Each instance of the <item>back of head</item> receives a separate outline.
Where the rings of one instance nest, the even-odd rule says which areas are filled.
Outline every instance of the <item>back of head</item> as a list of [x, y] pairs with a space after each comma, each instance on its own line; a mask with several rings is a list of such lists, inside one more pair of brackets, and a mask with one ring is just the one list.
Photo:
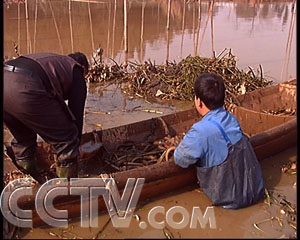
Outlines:
[[88, 61], [86, 57], [83, 53], [79, 52], [74, 52], [76, 53], [72, 53], [68, 55], [68, 56], [72, 58], [76, 61], [82, 66], [84, 67], [86, 72], [88, 71], [89, 65]]
[[216, 109], [223, 106], [224, 105], [225, 93], [225, 87], [224, 82], [221, 76], [218, 75], [213, 73], [204, 73], [200, 75], [195, 79], [194, 88], [195, 94], [198, 99], [199, 97], [201, 101], [203, 101], [207, 108], [211, 110]]

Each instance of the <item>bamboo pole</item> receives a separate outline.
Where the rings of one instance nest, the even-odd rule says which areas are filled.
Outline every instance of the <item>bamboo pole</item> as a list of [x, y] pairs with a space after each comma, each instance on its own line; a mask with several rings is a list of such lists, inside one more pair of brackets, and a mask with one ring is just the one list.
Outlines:
[[254, 29], [255, 23], [254, 25], [255, 21], [255, 16], [253, 16], [252, 19], [250, 33], [251, 36], [252, 34], [252, 33]]
[[281, 74], [281, 81], [286, 81], [288, 77], [288, 68], [290, 57], [291, 48], [292, 38], [294, 30], [294, 25], [296, 13], [296, 4], [295, 0], [294, 0], [293, 5], [294, 8], [292, 13], [290, 25], [287, 42], [286, 47], [286, 51], [285, 59]]
[[122, 111], [125, 112], [126, 112], [126, 106], [127, 104], [126, 97], [123, 93], [123, 95], [122, 99], [123, 97], [122, 102]]
[[168, 4], [167, 17], [166, 35], [167, 35], [167, 47], [166, 60], [168, 63], [169, 59], [169, 49], [170, 41], [169, 37], [170, 23], [171, 4], [171, 0], [168, 0]]
[[291, 45], [290, 42], [291, 44], [293, 34], [294, 26], [295, 19], [296, 9], [296, 4], [295, 0], [294, 0], [293, 4], [293, 8], [294, 8], [292, 13], [290, 26], [289, 30], [288, 39], [289, 44], [287, 44], [286, 49], [287, 52], [289, 48], [290, 50]]
[[93, 31], [92, 18], [90, 7], [90, 2], [88, 2], [88, 10], [89, 20], [91, 39], [92, 51], [93, 51], [95, 50], [94, 39]]
[[27, 41], [27, 53], [31, 53], [32, 48], [31, 47], [31, 42], [29, 28], [29, 20], [28, 5], [28, 0], [25, 0], [25, 9], [26, 25]]
[[167, 31], [170, 27], [170, 19], [171, 5], [171, 0], [168, 0], [168, 4], [167, 17]]
[[204, 29], [201, 40], [199, 46], [199, 50], [200, 50], [205, 34], [207, 27], [208, 23], [213, 7], [214, 1], [212, 0], [210, 2], [210, 4], [207, 17]]
[[167, 49], [166, 60], [168, 63], [169, 59], [169, 50], [170, 44], [169, 33], [169, 29], [166, 30], [167, 34]]
[[116, 14], [117, 4], [117, 0], [115, 0], [114, 3], [114, 11], [113, 24], [113, 28], [112, 41], [112, 45], [111, 58], [114, 58], [114, 50], [115, 38], [115, 34], [116, 18]]
[[21, 51], [21, 46], [20, 35], [21, 37], [20, 31], [20, 27], [21, 29], [20, 24], [20, 2], [18, 2], [18, 49], [20, 53]]
[[181, 45], [181, 60], [183, 56], [183, 43], [184, 39], [185, 25], [185, 21], [186, 9], [186, 5], [185, 0], [183, 0], [184, 7], [183, 10], [182, 25], [182, 30]]
[[193, 38], [194, 50], [195, 48], [195, 3], [193, 3], [193, 13], [192, 18], [193, 24], [192, 28], [193, 34]]
[[109, 21], [107, 31], [108, 29], [107, 34], [107, 46], [106, 50], [107, 49], [106, 51], [108, 54], [109, 50], [110, 37], [110, 33], [111, 17], [111, 1], [109, 1], [108, 13], [108, 17]]
[[[125, 112], [126, 112], [127, 100], [126, 96], [124, 95], [126, 94], [122, 94], [123, 98], [122, 103], [122, 111]], [[127, 68], [128, 58], [128, 52], [124, 52], [124, 63], [122, 64], [124, 68]]]
[[160, 17], [160, 2], [159, 0], [157, 7], [157, 31], [159, 31]]
[[33, 52], [35, 52], [36, 40], [37, 25], [37, 17], [38, 9], [37, 4], [38, 6], [38, 0], [36, 0], [35, 3], [35, 18], [34, 31], [34, 35], [33, 48]]
[[281, 74], [281, 79], [282, 81], [286, 81], [287, 80], [288, 70], [288, 60], [290, 57], [291, 38], [293, 31], [294, 14], [292, 13], [290, 25], [289, 29], [287, 42], [286, 45], [285, 54], [285, 58]]
[[142, 2], [142, 14], [141, 29], [140, 44], [140, 62], [142, 62], [143, 47], [143, 43], [144, 27], [144, 18], [145, 6], [146, 4], [144, 0]]
[[128, 53], [128, 26], [127, 11], [127, 0], [124, 0], [124, 52], [127, 53]]
[[213, 32], [214, 34], [213, 27], [213, 6], [212, 8], [210, 17], [211, 19], [211, 44], [212, 54], [212, 58], [216, 57], [215, 56], [214, 45], [214, 36]]
[[198, 22], [197, 31], [196, 42], [196, 46], [194, 55], [197, 56], [198, 52], [198, 47], [200, 31], [201, 21], [201, 3], [199, 0], [198, 5]]
[[54, 23], [56, 31], [58, 38], [61, 51], [62, 55], [64, 53], [61, 39], [58, 27], [54, 13], [51, 2], [50, 0], [48, 0], [48, 1], [50, 8], [50, 9]]
[[73, 31], [72, 16], [72, 5], [71, 1], [73, 0], [69, 0], [69, 17], [70, 33], [71, 47], [71, 51], [73, 54], [74, 50], [74, 44], [73, 35]]

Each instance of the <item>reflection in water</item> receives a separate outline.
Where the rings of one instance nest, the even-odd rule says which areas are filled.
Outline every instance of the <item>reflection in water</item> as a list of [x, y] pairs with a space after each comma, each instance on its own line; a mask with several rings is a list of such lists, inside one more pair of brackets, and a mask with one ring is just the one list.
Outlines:
[[167, 17], [167, 25], [166, 30], [167, 28], [166, 32], [167, 36], [167, 50], [166, 61], [169, 61], [169, 56], [170, 40], [170, 24], [171, 8], [171, 0], [168, 0], [168, 4]]
[[[90, 2], [88, 2], [88, 6], [89, 20], [90, 29], [91, 37], [92, 49], [95, 49], [94, 39], [93, 28], [92, 18], [90, 6]], [[110, 7], [109, 9], [109, 22], [110, 20]], [[108, 30], [108, 35], [109, 35], [109, 31]], [[109, 30], [110, 28], [107, 29]], [[110, 27], [110, 24], [109, 25]]]
[[[124, 24], [124, 50], [125, 56], [127, 56], [128, 50], [128, 20], [127, 16], [128, 12], [127, 4], [127, 0], [124, 0], [124, 12], [123, 10], [124, 18], [124, 22], [123, 20]], [[108, 46], [109, 44], [109, 39], [108, 37], [107, 44]], [[125, 59], [125, 62], [127, 62], [127, 59]]]
[[[295, 41], [293, 13], [293, 0], [279, 1], [244, 0], [224, 1], [147, 0], [139, 1], [128, 0], [124, 1], [110, 0], [92, 1], [51, 0], [29, 0], [24, 2], [5, 5], [4, 14], [4, 43], [5, 57], [10, 58], [16, 56], [13, 43], [17, 45], [20, 54], [46, 51], [66, 54], [76, 51], [80, 51], [91, 57], [94, 50], [100, 47], [104, 50], [104, 58], [113, 58], [119, 63], [127, 60], [137, 60], [141, 62], [149, 58], [159, 65], [167, 60], [178, 61], [188, 55], [198, 55], [208, 57], [220, 52], [225, 48], [231, 48], [233, 53], [237, 56], [240, 67], [245, 68], [249, 65], [255, 67], [262, 63], [265, 72], [265, 76], [273, 78], [277, 81], [296, 76], [296, 64]], [[127, 14], [124, 15], [124, 3], [127, 3]], [[126, 21], [126, 17], [128, 22], [126, 29]]]
[[296, 13], [296, 4], [295, 0], [294, 0], [292, 8], [293, 10], [289, 31], [288, 38], [286, 46], [286, 54], [284, 64], [282, 69], [281, 80], [287, 79], [288, 75], [288, 67], [290, 58], [291, 48], [292, 39], [293, 35], [294, 25]]
[[25, 11], [26, 25], [26, 29], [27, 45], [27, 52], [31, 52], [31, 42], [29, 30], [29, 22], [28, 7], [28, 3], [29, 2], [25, 1]]
[[[141, 37], [140, 43], [141, 41], [140, 46], [140, 56], [141, 56], [142, 56], [143, 48], [143, 42], [144, 26], [144, 17], [146, 2], [143, 0], [142, 3], [142, 10], [141, 25], [141, 35], [140, 39]], [[139, 59], [140, 62], [142, 62], [142, 61], [141, 57]]]
[[115, 34], [116, 22], [116, 18], [117, 4], [117, 0], [114, 0], [114, 8], [113, 23], [113, 27], [112, 32], [113, 30], [112, 39], [112, 45], [111, 53], [110, 55], [112, 59], [113, 57], [114, 47], [115, 43], [114, 45], [115, 41]]
[[194, 52], [194, 56], [196, 56], [198, 52], [198, 48], [199, 36], [200, 32], [201, 20], [201, 4], [199, 0], [198, 5], [198, 23], [197, 32], [196, 43], [194, 49], [195, 49]]
[[73, 31], [72, 16], [72, 9], [71, 0], [69, 0], [69, 15], [70, 31], [71, 47], [71, 51], [74, 52], [74, 44], [73, 35]]
[[[181, 52], [180, 57], [183, 58], [183, 42], [184, 38], [185, 26], [185, 20], [186, 8], [186, 4], [184, 4], [183, 14], [182, 19], [182, 31], [181, 46]], [[200, 17], [201, 19], [201, 14]]]
[[61, 52], [61, 54], [64, 54], [64, 52], [61, 38], [57, 22], [55, 16], [52, 6], [52, 5], [51, 1], [48, 0], [51, 13], [54, 23], [55, 28], [57, 35], [58, 39]]
[[212, 6], [210, 14], [211, 24], [211, 42], [212, 56], [213, 57], [215, 56], [214, 45], [214, 43], [213, 38], [214, 40], [213, 31], [213, 6]]
[[[214, 3], [214, 1], [211, 1], [209, 7], [208, 14], [207, 16], [205, 25], [203, 35], [202, 33], [202, 37], [200, 43], [199, 49], [200, 49], [203, 41], [203, 37], [204, 38], [208, 23], [209, 19], [209, 16], [212, 20], [213, 9]], [[211, 27], [211, 33], [213, 29]]]
[[[37, 1], [39, 0], [35, 0], [35, 15], [34, 20], [35, 18], [34, 25], [33, 44], [33, 52], [35, 52], [35, 46], [37, 27], [37, 18], [38, 20], [37, 16], [38, 10], [38, 6]], [[19, 6], [18, 4], [18, 8], [19, 10]], [[18, 15], [19, 17], [19, 14]]]

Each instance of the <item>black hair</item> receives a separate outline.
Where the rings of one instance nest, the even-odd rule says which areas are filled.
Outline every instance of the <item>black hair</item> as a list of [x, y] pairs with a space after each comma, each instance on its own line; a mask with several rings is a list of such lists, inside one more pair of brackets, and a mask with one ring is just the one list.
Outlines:
[[86, 57], [83, 53], [79, 52], [74, 52], [76, 53], [72, 53], [68, 55], [68, 56], [72, 58], [85, 68], [86, 70], [87, 71], [89, 67], [89, 65], [88, 61]]
[[201, 101], [203, 101], [207, 108], [211, 110], [216, 109], [223, 106], [224, 105], [225, 93], [225, 87], [224, 82], [222, 77], [216, 74], [212, 73], [204, 73], [196, 77], [194, 84], [194, 89], [196, 97], [196, 98], [200, 98]]

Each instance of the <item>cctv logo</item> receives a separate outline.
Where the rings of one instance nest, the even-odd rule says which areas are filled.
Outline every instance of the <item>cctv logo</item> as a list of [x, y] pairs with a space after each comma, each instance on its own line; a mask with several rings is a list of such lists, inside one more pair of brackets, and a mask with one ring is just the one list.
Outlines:
[[[73, 178], [69, 182], [65, 179], [56, 178], [48, 181], [41, 186], [36, 194], [35, 201], [35, 209], [40, 218], [47, 224], [54, 227], [68, 226], [68, 210], [57, 210], [53, 204], [53, 200], [59, 196], [66, 196], [79, 195], [81, 203], [81, 212], [80, 217], [81, 223], [81, 227], [98, 227], [98, 200], [101, 195], [103, 198], [114, 227], [119, 227], [124, 228], [129, 227], [133, 213], [135, 209], [145, 180], [144, 178], [128, 178], [121, 198], [113, 178], [89, 178], [85, 179]], [[19, 227], [29, 228], [33, 228], [32, 217], [32, 210], [24, 210], [19, 208], [17, 203], [19, 198], [24, 196], [33, 194], [32, 181], [27, 178], [20, 178], [9, 183], [3, 190], [1, 196], [1, 210], [4, 217], [12, 224]]]

